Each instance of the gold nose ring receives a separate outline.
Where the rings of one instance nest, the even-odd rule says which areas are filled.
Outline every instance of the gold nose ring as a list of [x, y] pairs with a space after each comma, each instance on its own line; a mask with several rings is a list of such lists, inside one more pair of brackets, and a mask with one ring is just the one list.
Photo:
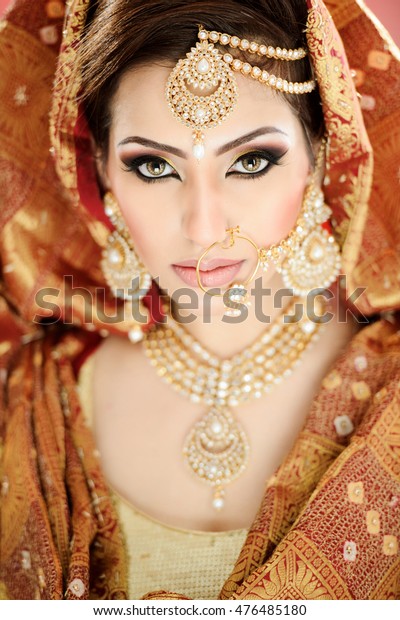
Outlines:
[[255, 267], [250, 276], [245, 280], [247, 281], [241, 283], [229, 284], [227, 288], [229, 291], [233, 286], [236, 288], [245, 288], [254, 278], [260, 266], [260, 258], [259, 249], [256, 243], [246, 235], [240, 233], [240, 226], [236, 226], [231, 228], [226, 229], [228, 240], [225, 246], [226, 238], [222, 241], [218, 241], [213, 243], [203, 252], [198, 260], [196, 267], [196, 274], [198, 285], [204, 293], [214, 296], [222, 297], [225, 293], [210, 293], [203, 285], [200, 274], [201, 268], [201, 263], [209, 252], [214, 248], [218, 246], [225, 250], [232, 248], [235, 244], [237, 239], [242, 239], [250, 243], [257, 253], [257, 262]]

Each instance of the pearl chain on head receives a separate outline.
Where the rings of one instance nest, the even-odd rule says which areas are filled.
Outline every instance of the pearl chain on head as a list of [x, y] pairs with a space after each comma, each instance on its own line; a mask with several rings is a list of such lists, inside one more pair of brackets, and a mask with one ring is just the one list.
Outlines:
[[[198, 35], [200, 41], [208, 41], [244, 51], [248, 53], [256, 54], [261, 57], [273, 58], [279, 60], [293, 61], [302, 59], [308, 54], [304, 48], [290, 49], [263, 45], [255, 42], [250, 42], [246, 39], [240, 39], [236, 36], [232, 36], [214, 31], [210, 32], [204, 29], [200, 29]], [[316, 81], [312, 79], [305, 82], [292, 82], [282, 79], [263, 70], [259, 66], [254, 66], [247, 62], [243, 62], [239, 59], [232, 56], [233, 55], [228, 53], [223, 55], [223, 59], [233, 70], [238, 71], [272, 87], [277, 90], [293, 94], [302, 94], [310, 92], [316, 87]]]
[[228, 118], [237, 103], [238, 91], [234, 72], [240, 72], [278, 91], [298, 95], [309, 93], [315, 88], [316, 83], [314, 79], [299, 83], [285, 80], [247, 62], [243, 62], [229, 53], [222, 54], [214, 47], [214, 43], [233, 48], [263, 57], [289, 61], [301, 60], [307, 53], [304, 48], [291, 49], [269, 46], [214, 31], [209, 32], [200, 26], [198, 35], [199, 41], [186, 55], [186, 59], [180, 59], [169, 76], [166, 87], [166, 96], [169, 108], [177, 119], [193, 130], [193, 154], [198, 161], [204, 157], [204, 138], [203, 129], [215, 127]]

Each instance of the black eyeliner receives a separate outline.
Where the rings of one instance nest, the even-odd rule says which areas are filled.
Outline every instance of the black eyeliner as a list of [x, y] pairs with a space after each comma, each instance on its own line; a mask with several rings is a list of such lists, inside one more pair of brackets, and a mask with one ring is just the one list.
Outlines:
[[280, 160], [285, 156], [289, 149], [283, 151], [280, 149], [255, 149], [242, 154], [233, 162], [232, 166], [244, 159], [249, 158], [252, 156], [261, 158], [266, 160], [270, 163], [259, 172], [247, 173], [237, 171], [227, 172], [226, 176], [238, 176], [241, 178], [251, 178], [254, 180], [263, 176], [275, 165], [281, 165]]
[[170, 165], [166, 160], [161, 157], [148, 155], [143, 155], [138, 157], [121, 159], [123, 166], [123, 170], [127, 172], [131, 172], [135, 173], [137, 177], [145, 182], [150, 183], [170, 178], [179, 178], [178, 174], [169, 174], [161, 176], [148, 177], [142, 174], [138, 169], [141, 165], [152, 162], [161, 162]]

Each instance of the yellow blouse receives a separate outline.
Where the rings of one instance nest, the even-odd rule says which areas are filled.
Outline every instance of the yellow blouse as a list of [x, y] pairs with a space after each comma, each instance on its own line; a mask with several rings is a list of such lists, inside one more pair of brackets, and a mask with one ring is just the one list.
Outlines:
[[[241, 529], [223, 532], [208, 532], [183, 529], [167, 525], [143, 513], [115, 492], [113, 492], [114, 499], [124, 536], [129, 559], [129, 597], [134, 600], [140, 599], [147, 592], [161, 589], [174, 591], [196, 599], [216, 599], [238, 556], [247, 534], [247, 530]], [[85, 416], [90, 426], [93, 421], [92, 378], [94, 357], [90, 356], [80, 370], [78, 385]]]

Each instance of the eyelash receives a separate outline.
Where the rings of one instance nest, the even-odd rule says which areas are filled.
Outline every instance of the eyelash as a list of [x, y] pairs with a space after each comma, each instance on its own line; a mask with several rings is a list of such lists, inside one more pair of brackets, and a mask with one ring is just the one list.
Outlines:
[[280, 165], [281, 160], [287, 151], [265, 150], [261, 149], [259, 150], [250, 151], [240, 156], [232, 163], [231, 167], [246, 159], [250, 159], [252, 157], [259, 158], [268, 162], [268, 164], [262, 170], [253, 172], [254, 173], [248, 172], [247, 173], [238, 171], [227, 172], [227, 176], [235, 176], [254, 180], [259, 179], [265, 175], [274, 165]]
[[164, 163], [172, 167], [167, 161], [160, 157], [152, 156], [141, 156], [136, 158], [124, 161], [123, 162], [124, 166], [124, 170], [128, 172], [134, 172], [139, 179], [147, 183], [152, 183], [157, 182], [170, 178], [179, 178], [178, 174], [170, 174], [163, 176], [153, 178], [144, 176], [139, 170], [139, 167], [144, 164], [151, 163]]
[[[254, 180], [259, 179], [263, 176], [275, 165], [280, 165], [280, 161], [286, 153], [280, 151], [259, 149], [245, 153], [239, 157], [232, 163], [231, 167], [248, 158], [255, 157], [266, 160], [269, 164], [260, 171], [246, 173], [237, 171], [227, 172], [227, 176], [234, 176], [248, 178]], [[162, 181], [171, 178], [179, 178], [178, 174], [168, 174], [163, 176], [151, 178], [144, 175], [139, 171], [139, 167], [144, 164], [153, 163], [164, 163], [172, 167], [167, 161], [160, 157], [154, 156], [141, 156], [136, 158], [124, 161], [124, 170], [128, 172], [134, 172], [138, 178], [146, 183], [152, 183]]]

